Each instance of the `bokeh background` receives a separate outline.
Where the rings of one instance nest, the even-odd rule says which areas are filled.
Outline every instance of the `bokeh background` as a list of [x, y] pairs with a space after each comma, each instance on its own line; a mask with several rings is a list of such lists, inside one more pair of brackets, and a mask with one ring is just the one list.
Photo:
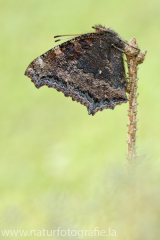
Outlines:
[[[160, 28], [160, 1], [154, 0], [150, 1], [142, 0], [129, 1], [125, 0], [82, 0], [47, 0], [43, 1], [33, 0], [0, 0], [0, 96], [0, 196], [0, 229], [49, 230], [60, 229], [92, 230], [96, 227], [100, 230], [116, 230], [117, 237], [107, 237], [120, 240], [159, 239], [159, 228], [160, 210], [159, 206], [160, 196], [160, 112], [160, 66], [159, 62], [160, 50]], [[127, 175], [125, 154], [127, 150], [126, 140], [127, 136], [127, 115], [128, 103], [117, 106], [114, 111], [106, 110], [99, 112], [93, 117], [88, 115], [86, 107], [65, 97], [54, 89], [50, 89], [45, 86], [37, 90], [24, 73], [29, 63], [39, 55], [56, 46], [53, 39], [53, 35], [91, 32], [93, 24], [101, 24], [118, 32], [124, 39], [129, 40], [135, 37], [141, 50], [147, 50], [146, 60], [139, 67], [138, 75], [139, 79], [138, 116], [138, 126], [137, 153], [146, 153], [146, 158], [138, 164], [134, 178]], [[81, 239], [77, 237], [64, 237], [60, 236], [53, 239]], [[100, 239], [105, 237], [91, 236], [84, 239]], [[46, 240], [50, 236], [37, 237], [27, 237]], [[14, 239], [14, 237], [9, 236], [2, 239]], [[17, 235], [16, 239], [27, 239]]]

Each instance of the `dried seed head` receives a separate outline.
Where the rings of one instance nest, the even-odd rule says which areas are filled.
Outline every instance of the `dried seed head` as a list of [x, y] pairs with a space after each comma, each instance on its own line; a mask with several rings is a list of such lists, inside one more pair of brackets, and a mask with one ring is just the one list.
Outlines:
[[144, 61], [147, 51], [142, 51], [144, 52], [140, 52], [136, 58], [137, 65], [138, 64], [144, 63], [142, 62]]
[[128, 42], [129, 44], [130, 45], [126, 45], [124, 50], [125, 50], [126, 53], [130, 55], [139, 55], [137, 54], [141, 51], [138, 49], [138, 46], [136, 42], [136, 40], [137, 39], [133, 38]]

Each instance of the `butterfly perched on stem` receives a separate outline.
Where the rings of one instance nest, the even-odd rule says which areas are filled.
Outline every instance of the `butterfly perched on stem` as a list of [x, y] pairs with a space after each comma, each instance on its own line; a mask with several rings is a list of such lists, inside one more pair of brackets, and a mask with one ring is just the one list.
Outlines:
[[[64, 93], [65, 96], [68, 96], [87, 107], [88, 113], [94, 115], [97, 111], [109, 108], [113, 110], [115, 106], [127, 102], [126, 89], [127, 83], [122, 55], [124, 51], [125, 44], [118, 34], [112, 30], [100, 25], [93, 27], [97, 32], [80, 35], [51, 49], [31, 62], [25, 72], [25, 75], [30, 78], [37, 88], [46, 85]], [[55, 36], [57, 38], [65, 35]]]

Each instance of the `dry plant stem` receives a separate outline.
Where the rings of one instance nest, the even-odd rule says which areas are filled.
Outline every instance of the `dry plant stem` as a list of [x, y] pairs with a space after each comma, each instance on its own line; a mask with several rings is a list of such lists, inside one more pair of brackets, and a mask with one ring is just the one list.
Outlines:
[[[138, 50], [138, 47], [135, 39], [134, 38], [129, 41], [130, 45], [126, 46], [125, 51], [126, 53], [130, 55], [131, 56], [126, 55], [127, 59], [128, 69], [129, 78], [128, 89], [127, 89], [129, 93], [129, 102], [128, 119], [128, 123], [127, 127], [128, 127], [127, 148], [127, 162], [128, 172], [132, 172], [135, 165], [135, 160], [136, 162], [137, 157], [139, 157], [136, 152], [136, 141], [137, 135], [136, 137], [137, 125], [137, 120], [138, 122], [137, 115], [137, 107], [138, 103], [137, 102], [137, 98], [139, 94], [137, 94], [137, 87], [138, 89], [137, 83], [138, 79], [137, 77], [137, 73], [138, 67], [137, 69], [138, 64], [142, 63], [145, 57], [146, 53], [146, 51], [140, 53], [140, 50]], [[135, 48], [131, 47], [133, 46], [137, 47]]]

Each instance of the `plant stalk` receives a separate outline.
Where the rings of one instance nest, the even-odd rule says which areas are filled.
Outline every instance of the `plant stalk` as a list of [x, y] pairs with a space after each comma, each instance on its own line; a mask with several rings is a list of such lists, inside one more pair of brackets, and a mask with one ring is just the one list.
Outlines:
[[139, 94], [137, 91], [138, 86], [137, 83], [138, 79], [137, 77], [137, 73], [138, 67], [137, 69], [138, 64], [142, 63], [143, 62], [147, 51], [141, 52], [138, 50], [138, 46], [135, 38], [134, 38], [129, 41], [129, 45], [126, 46], [125, 49], [127, 60], [129, 79], [128, 85], [127, 88], [128, 93], [129, 91], [129, 97], [128, 99], [129, 101], [128, 120], [127, 129], [128, 127], [127, 146], [127, 167], [129, 172], [132, 172], [135, 166], [136, 161], [139, 156], [140, 156], [136, 151], [136, 143], [137, 135], [136, 137], [137, 125], [137, 120], [138, 122], [137, 115], [137, 107], [138, 103], [137, 102], [137, 98]]

